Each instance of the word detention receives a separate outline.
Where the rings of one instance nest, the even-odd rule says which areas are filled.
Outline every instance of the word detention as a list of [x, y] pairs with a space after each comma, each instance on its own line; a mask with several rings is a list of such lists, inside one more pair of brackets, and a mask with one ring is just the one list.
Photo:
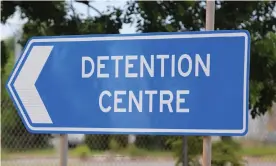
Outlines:
[[[171, 77], [172, 80], [177, 75], [184, 77], [194, 76], [199, 77], [202, 72], [205, 77], [211, 77], [211, 54], [208, 53], [203, 55], [199, 54], [190, 55], [185, 53], [181, 55], [175, 55], [161, 54], [146, 56], [142, 55], [108, 56], [99, 56], [94, 59], [87, 56], [82, 56], [82, 70], [81, 75], [83, 79], [88, 79], [94, 76], [98, 79], [105, 78], [129, 78], [131, 79], [147, 77]], [[99, 97], [99, 107], [102, 112], [107, 113], [113, 110], [115, 112], [133, 112], [135, 107], [138, 112], [148, 111], [149, 112], [158, 111], [154, 108], [153, 101], [158, 95], [159, 101], [159, 112], [164, 112], [164, 108], [167, 107], [170, 113], [187, 113], [191, 110], [182, 105], [186, 102], [185, 94], [186, 96], [191, 93], [189, 89], [180, 89], [173, 92], [165, 89], [161, 90], [144, 90], [138, 89], [138, 95], [135, 95], [133, 91], [121, 90], [116, 90], [113, 92], [106, 90], [102, 91]], [[104, 105], [103, 101], [112, 98], [114, 105]], [[118, 105], [124, 102], [128, 102], [128, 108], [123, 108]], [[148, 108], [143, 108], [143, 101], [147, 98]], [[168, 69], [170, 74], [164, 75]], [[176, 110], [173, 110], [172, 104], [174, 104]], [[123, 100], [124, 96], [128, 99]], [[120, 69], [124, 72], [119, 72]]]

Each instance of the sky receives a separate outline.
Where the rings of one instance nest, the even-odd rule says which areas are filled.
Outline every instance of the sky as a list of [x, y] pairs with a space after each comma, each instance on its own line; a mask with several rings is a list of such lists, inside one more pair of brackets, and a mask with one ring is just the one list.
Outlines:
[[[14, 34], [22, 28], [22, 25], [27, 21], [25, 20], [20, 19], [19, 11], [17, 11], [14, 15], [14, 16], [9, 19], [5, 25], [1, 24], [0, 28], [1, 30], [1, 40], [2, 40], [14, 35]], [[94, 0], [93, 3], [91, 3], [94, 7], [101, 11], [103, 11], [107, 9], [107, 6], [113, 6], [117, 7], [124, 8], [125, 4], [126, 4], [126, 0]], [[76, 10], [77, 13], [83, 14], [83, 17], [87, 17], [88, 13], [87, 12], [87, 7], [83, 4], [75, 2], [73, 2], [73, 5]], [[124, 34], [129, 33], [135, 33], [135, 25], [133, 26], [128, 25], [124, 24], [122, 29], [121, 29], [120, 33]], [[91, 16], [93, 16], [97, 15], [97, 13], [91, 9], [89, 12], [90, 17]], [[275, 12], [273, 14], [276, 18], [276, 6], [274, 9]], [[65, 0], [69, 3], [72, 1], [70, 0]]]
[[[22, 25], [27, 21], [25, 20], [20, 19], [19, 11], [17, 11], [12, 17], [8, 19], [7, 23], [4, 26], [2, 23], [0, 27], [1, 31], [1, 40], [2, 40], [14, 35], [15, 34], [22, 29]], [[91, 3], [94, 7], [101, 11], [103, 11], [108, 8], [106, 7], [109, 5], [118, 7], [123, 8], [126, 2], [127, 1], [119, 0], [109, 0], [103, 1], [105, 0], [99, 1], [99, 0], [92, 3]], [[81, 3], [73, 2], [73, 5], [76, 10], [77, 13], [83, 14], [83, 17], [87, 17], [88, 13], [87, 7]], [[128, 25], [124, 24], [122, 30], [121, 29], [120, 33], [135, 33], [135, 28]], [[94, 16], [98, 14], [90, 8], [89, 14], [90, 16]], [[65, 0], [69, 3], [71, 2], [69, 0]]]

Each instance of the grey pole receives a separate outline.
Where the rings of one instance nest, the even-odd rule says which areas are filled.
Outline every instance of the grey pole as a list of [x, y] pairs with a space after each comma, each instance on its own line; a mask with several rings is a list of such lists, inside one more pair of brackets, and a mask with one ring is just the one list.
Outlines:
[[[212, 151], [212, 147], [211, 136], [204, 136], [203, 139], [203, 157], [202, 161], [203, 166], [211, 166]], [[206, 30], [214, 30], [215, 14], [215, 1], [206, 0]]]
[[[182, 139], [182, 144], [183, 142], [182, 147], [182, 156], [183, 154], [182, 161], [182, 165], [184, 166], [188, 166], [188, 161], [189, 163], [188, 158], [188, 136], [183, 136]], [[183, 29], [182, 28], [181, 32], [185, 32], [187, 30]]]
[[183, 149], [182, 153], [183, 157], [183, 162], [182, 160], [183, 166], [188, 166], [188, 145], [187, 141], [188, 143], [187, 138], [188, 140], [187, 136], [183, 136], [182, 138], [183, 144], [183, 148], [181, 149]]
[[[67, 165], [68, 161], [68, 135], [66, 134], [61, 134], [60, 137], [60, 166], [67, 166], [68, 164]], [[74, 5], [73, 4], [73, 0], [70, 0], [70, 6]]]
[[61, 134], [60, 137], [60, 166], [67, 166], [68, 154], [68, 135], [66, 134]]

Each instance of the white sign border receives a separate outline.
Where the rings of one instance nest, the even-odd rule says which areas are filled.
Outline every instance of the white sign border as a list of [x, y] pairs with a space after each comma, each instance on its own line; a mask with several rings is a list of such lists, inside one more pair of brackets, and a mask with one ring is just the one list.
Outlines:
[[[187, 34], [177, 34], [155, 35], [150, 35], [144, 34], [135, 36], [115, 36], [93, 37], [86, 37], [76, 36], [70, 37], [44, 38], [46, 39], [40, 38], [41, 39], [34, 38], [29, 41], [11, 76], [9, 79], [7, 86], [9, 91], [12, 96], [14, 101], [20, 112], [27, 126], [28, 130], [35, 132], [40, 132], [44, 131], [51, 132], [105, 132], [124, 133], [126, 132], [135, 133], [187, 133], [187, 134], [191, 133], [196, 134], [196, 133], [217, 134], [242, 134], [246, 132], [247, 128], [247, 101], [248, 93], [247, 95], [248, 62], [248, 42], [249, 35], [245, 32], [241, 31], [239, 32], [229, 32], [227, 33], [223, 32], [219, 33], [215, 32], [211, 33]], [[18, 74], [18, 71], [30, 47], [33, 43], [40, 42], [61, 42], [96, 41], [101, 41], [124, 40], [138, 40], [161, 39], [169, 39], [192, 38], [209, 38], [212, 37], [245, 37], [244, 65], [244, 69], [243, 98], [243, 128], [236, 130], [227, 130], [205, 129], [166, 129], [132, 128], [91, 128], [57, 127], [35, 127], [30, 124], [21, 105], [16, 96], [12, 88], [11, 84], [12, 82]]]

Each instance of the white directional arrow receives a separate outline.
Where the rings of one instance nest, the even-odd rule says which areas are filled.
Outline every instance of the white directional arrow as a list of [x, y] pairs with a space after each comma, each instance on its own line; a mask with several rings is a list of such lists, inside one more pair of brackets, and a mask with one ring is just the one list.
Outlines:
[[53, 48], [53, 46], [34, 46], [30, 52], [22, 68], [15, 81], [14, 86], [23, 105], [32, 123], [42, 123], [44, 124], [49, 123], [53, 123], [39, 94], [36, 88], [35, 84], [40, 74], [40, 73], [44, 66]]

